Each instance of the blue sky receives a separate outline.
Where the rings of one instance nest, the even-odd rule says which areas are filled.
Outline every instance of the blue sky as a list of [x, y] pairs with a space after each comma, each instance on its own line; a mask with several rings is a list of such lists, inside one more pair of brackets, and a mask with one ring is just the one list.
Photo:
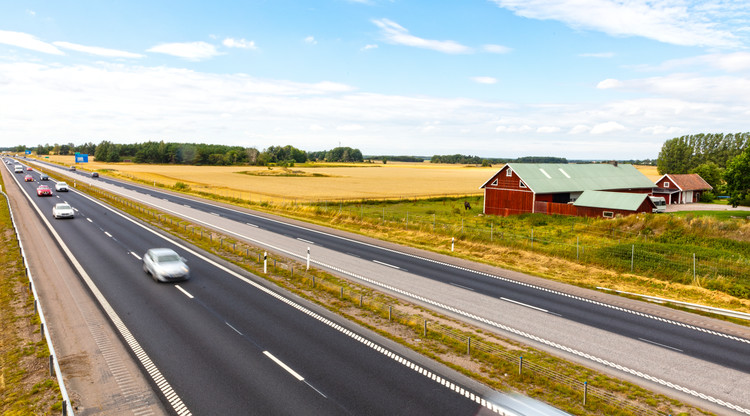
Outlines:
[[655, 158], [665, 140], [688, 134], [750, 132], [750, 1], [481, 0], [445, 1], [366, 0], [270, 1], [131, 1], [5, 1], [0, 16], [0, 146], [111, 141], [125, 144], [153, 140], [217, 143], [261, 148], [290, 144], [305, 150], [324, 150], [340, 145], [358, 148], [365, 154], [424, 155], [461, 153], [491, 157], [558, 156], [573, 159], [606, 159]]

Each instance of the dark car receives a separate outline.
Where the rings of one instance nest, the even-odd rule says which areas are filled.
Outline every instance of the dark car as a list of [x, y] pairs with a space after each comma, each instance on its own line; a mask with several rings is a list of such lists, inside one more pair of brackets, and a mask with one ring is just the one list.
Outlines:
[[49, 178], [47, 174], [41, 174], [40, 176], [40, 180], [43, 181], [49, 180]]
[[98, 178], [99, 176], [98, 172], [92, 172], [91, 175], [92, 178]]

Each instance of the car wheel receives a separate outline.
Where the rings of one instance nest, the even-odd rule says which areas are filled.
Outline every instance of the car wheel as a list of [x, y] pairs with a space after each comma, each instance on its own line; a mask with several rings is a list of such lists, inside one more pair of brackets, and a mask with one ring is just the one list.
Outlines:
[[144, 262], [143, 266], [143, 270], [146, 274], [150, 274], [149, 270], [148, 269], [145, 264]]

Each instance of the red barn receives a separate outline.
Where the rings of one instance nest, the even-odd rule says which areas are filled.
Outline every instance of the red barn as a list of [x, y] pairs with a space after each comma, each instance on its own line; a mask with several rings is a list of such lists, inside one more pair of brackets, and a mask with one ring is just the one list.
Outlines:
[[573, 203], [586, 191], [606, 191], [650, 195], [655, 185], [633, 166], [628, 164], [534, 164], [510, 163], [505, 165], [479, 188], [484, 190], [484, 214], [505, 215], [528, 213], [541, 213], [571, 215], [578, 215], [578, 210]]
[[664, 174], [656, 183], [656, 188], [654, 191], [654, 196], [663, 196], [668, 204], [682, 204], [699, 202], [702, 193], [713, 189], [699, 174]]

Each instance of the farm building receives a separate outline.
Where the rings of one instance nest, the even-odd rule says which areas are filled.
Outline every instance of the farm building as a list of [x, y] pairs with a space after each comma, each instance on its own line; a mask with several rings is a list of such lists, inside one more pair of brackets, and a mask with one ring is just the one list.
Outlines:
[[656, 207], [648, 194], [598, 191], [584, 191], [578, 199], [572, 204], [576, 209], [576, 216], [612, 218], [618, 215], [626, 216], [636, 213], [653, 213]]
[[[479, 188], [484, 190], [484, 213], [503, 216], [526, 213], [540, 213], [570, 215], [590, 215], [585, 207], [574, 204], [585, 191], [603, 191], [649, 195], [654, 188], [654, 184], [633, 166], [628, 164], [534, 164], [510, 163], [505, 165]], [[622, 201], [611, 207], [604, 206], [607, 202], [615, 204], [614, 199], [610, 199], [605, 195], [593, 194], [588, 198], [597, 199], [596, 208], [601, 210], [603, 217], [605, 208], [612, 208], [606, 212], [617, 212]]]
[[663, 196], [668, 204], [682, 204], [699, 202], [702, 193], [713, 189], [699, 174], [664, 174], [656, 183], [656, 187], [654, 191], [654, 196]]

